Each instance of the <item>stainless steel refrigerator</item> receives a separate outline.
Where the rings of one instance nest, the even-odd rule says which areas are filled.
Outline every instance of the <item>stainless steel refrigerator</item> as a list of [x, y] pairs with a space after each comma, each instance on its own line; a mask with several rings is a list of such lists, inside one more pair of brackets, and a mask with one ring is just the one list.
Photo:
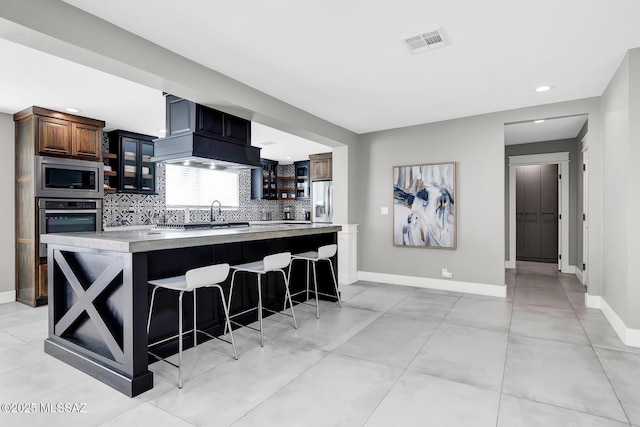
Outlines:
[[332, 203], [333, 193], [332, 181], [314, 181], [312, 184], [312, 203], [313, 221], [320, 223], [332, 223], [333, 207]]

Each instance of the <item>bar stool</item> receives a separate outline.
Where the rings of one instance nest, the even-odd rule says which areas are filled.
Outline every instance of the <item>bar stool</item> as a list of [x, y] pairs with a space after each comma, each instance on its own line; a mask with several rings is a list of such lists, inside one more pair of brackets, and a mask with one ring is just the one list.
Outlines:
[[[152, 356], [159, 360], [164, 361], [179, 369], [179, 388], [182, 388], [183, 381], [182, 370], [183, 336], [193, 331], [194, 347], [197, 347], [197, 333], [199, 332], [211, 338], [216, 338], [232, 345], [234, 357], [237, 361], [238, 357], [229, 321], [228, 307], [222, 288], [219, 284], [226, 280], [230, 269], [229, 264], [219, 264], [188, 270], [185, 275], [148, 281], [153, 287], [147, 329], [148, 334], [151, 322], [152, 313], [156, 292], [160, 289], [164, 289], [179, 292], [178, 303], [179, 319], [178, 334], [150, 344], [149, 348], [153, 347], [178, 337], [179, 349], [178, 366], [171, 362], [149, 351]], [[225, 318], [225, 336], [227, 327], [229, 327], [230, 342], [197, 329], [196, 290], [204, 287], [216, 288], [220, 292]], [[183, 296], [185, 292], [193, 292], [193, 321], [194, 325], [192, 330], [183, 331]]]
[[[309, 264], [313, 264], [313, 269], [314, 287], [316, 314], [318, 320], [320, 317], [318, 299], [318, 295], [322, 295], [330, 297], [337, 297], [339, 306], [342, 307], [341, 300], [331, 258], [337, 253], [337, 245], [333, 244], [318, 247], [318, 251], [310, 251], [292, 255], [290, 268], [288, 273], [290, 278], [292, 268], [294, 260], [305, 260], [307, 265], [306, 274], [306, 289], [295, 293], [291, 296], [295, 296], [305, 292], [307, 300], [309, 299]], [[316, 263], [320, 261], [328, 261], [329, 263], [336, 293], [332, 295], [318, 292], [317, 287], [317, 282]], [[313, 305], [303, 301], [304, 304]]]
[[[265, 310], [275, 314], [280, 314], [292, 317], [294, 328], [298, 329], [291, 298], [288, 279], [283, 269], [289, 265], [291, 258], [291, 252], [284, 252], [266, 256], [260, 261], [230, 266], [233, 271], [231, 283], [231, 290], [229, 298], [229, 309], [230, 307], [236, 273], [240, 272], [244, 272], [256, 274], [257, 278], [258, 302], [256, 307], [234, 314], [229, 317], [233, 318], [254, 310], [258, 310], [259, 329], [244, 325], [249, 328], [260, 332], [260, 345], [264, 347], [263, 326], [263, 320], [262, 311]], [[262, 293], [261, 276], [269, 272], [281, 272], [285, 283], [285, 297], [291, 305], [291, 315], [271, 310], [263, 307], [262, 302]], [[244, 326], [231, 320], [230, 322], [237, 325]]]

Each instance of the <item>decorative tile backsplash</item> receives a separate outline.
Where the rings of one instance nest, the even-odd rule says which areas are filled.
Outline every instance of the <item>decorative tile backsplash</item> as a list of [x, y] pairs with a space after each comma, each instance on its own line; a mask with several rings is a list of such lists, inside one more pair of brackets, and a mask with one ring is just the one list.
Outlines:
[[[161, 222], [185, 222], [185, 209], [166, 209], [166, 196], [165, 165], [159, 162], [156, 166], [156, 187], [157, 195], [146, 195], [123, 193], [104, 194], [103, 213], [103, 227], [109, 227], [121, 225], [140, 225], [149, 224], [153, 220]], [[270, 214], [272, 220], [284, 219], [284, 206], [292, 206], [293, 219], [304, 220], [305, 212], [311, 210], [311, 200], [251, 200], [251, 173], [248, 169], [239, 173], [239, 209], [223, 210], [221, 217], [217, 221], [260, 221], [263, 217], [263, 212]], [[203, 209], [189, 209], [189, 222], [205, 222], [210, 220], [210, 208]], [[284, 176], [294, 176], [294, 165], [279, 165], [278, 174]], [[108, 142], [105, 135], [104, 150], [108, 151]]]

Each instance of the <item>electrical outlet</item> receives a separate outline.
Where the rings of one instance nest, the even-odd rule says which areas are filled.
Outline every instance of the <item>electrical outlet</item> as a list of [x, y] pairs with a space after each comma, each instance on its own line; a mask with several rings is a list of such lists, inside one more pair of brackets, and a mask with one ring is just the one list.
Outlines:
[[380, 211], [381, 215], [388, 215], [389, 212], [388, 207], [381, 207]]
[[443, 278], [452, 278], [452, 273], [450, 272], [445, 268], [443, 268], [441, 274]]

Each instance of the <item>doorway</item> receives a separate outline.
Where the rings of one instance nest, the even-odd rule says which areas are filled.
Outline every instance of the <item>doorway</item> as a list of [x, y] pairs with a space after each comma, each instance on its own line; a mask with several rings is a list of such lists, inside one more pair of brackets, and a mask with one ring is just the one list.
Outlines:
[[517, 167], [528, 165], [557, 165], [559, 182], [558, 189], [558, 261], [558, 269], [566, 273], [573, 273], [573, 269], [569, 265], [568, 257], [569, 251], [569, 152], [563, 152], [516, 156], [509, 156], [509, 251], [509, 259], [506, 263], [506, 268], [516, 268], [516, 233], [516, 173]]
[[516, 167], [516, 260], [523, 261], [558, 263], [558, 164], [544, 164], [542, 165], [529, 165]]

